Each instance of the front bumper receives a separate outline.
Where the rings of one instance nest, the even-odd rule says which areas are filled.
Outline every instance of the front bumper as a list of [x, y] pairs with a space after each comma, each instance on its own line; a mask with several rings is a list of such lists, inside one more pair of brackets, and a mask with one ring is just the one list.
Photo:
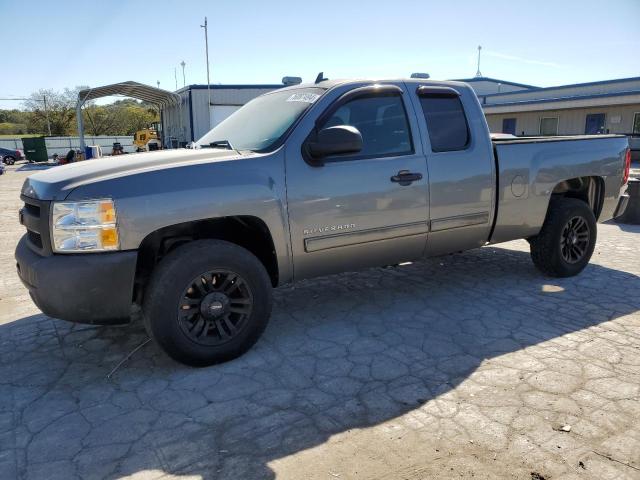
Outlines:
[[96, 324], [112, 324], [123, 323], [129, 320], [137, 258], [137, 251], [128, 251], [108, 253], [71, 254], [42, 256], [34, 252], [27, 244], [27, 235], [21, 238], [16, 248], [15, 255], [19, 277], [28, 290], [35, 304], [47, 315], [73, 322]]

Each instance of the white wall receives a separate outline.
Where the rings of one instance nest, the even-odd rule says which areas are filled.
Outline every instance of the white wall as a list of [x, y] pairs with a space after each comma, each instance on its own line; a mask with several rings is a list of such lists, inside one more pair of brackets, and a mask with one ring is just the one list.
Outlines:
[[211, 105], [210, 108], [210, 123], [212, 128], [220, 123], [233, 113], [240, 108], [240, 106], [222, 105]]

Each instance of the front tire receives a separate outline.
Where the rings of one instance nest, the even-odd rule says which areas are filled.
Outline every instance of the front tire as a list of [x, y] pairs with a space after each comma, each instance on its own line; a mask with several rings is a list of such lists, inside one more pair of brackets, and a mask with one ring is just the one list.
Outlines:
[[266, 327], [270, 316], [272, 304], [272, 291], [270, 279], [264, 266], [250, 251], [228, 242], [216, 240], [198, 240], [179, 247], [167, 255], [156, 268], [152, 276], [143, 305], [145, 326], [149, 334], [167, 354], [177, 361], [192, 366], [206, 366], [230, 360], [241, 355], [254, 345]]
[[531, 256], [534, 264], [542, 273], [554, 277], [568, 277], [576, 275], [582, 271], [589, 262], [595, 248], [597, 233], [596, 219], [592, 210], [585, 202], [572, 198], [560, 198], [551, 200], [546, 218], [540, 233], [536, 236], [529, 240]]

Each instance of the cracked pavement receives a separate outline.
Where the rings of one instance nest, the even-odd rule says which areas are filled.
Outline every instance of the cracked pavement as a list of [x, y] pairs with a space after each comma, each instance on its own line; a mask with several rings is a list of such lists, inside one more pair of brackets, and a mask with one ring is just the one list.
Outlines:
[[19, 164], [0, 178], [0, 478], [41, 479], [164, 478], [301, 479], [463, 478], [640, 479], [640, 261], [638, 254], [640, 226], [599, 224], [599, 240], [590, 266], [579, 276], [567, 279], [547, 279], [533, 268], [525, 240], [392, 268], [380, 268], [316, 279], [276, 290], [273, 316], [262, 340], [241, 359], [205, 369], [191, 369], [171, 361], [150, 341], [112, 372], [147, 337], [140, 323], [117, 327], [75, 325], [45, 316], [33, 305], [16, 275], [12, 252], [23, 230], [17, 221], [19, 187], [30, 171]]

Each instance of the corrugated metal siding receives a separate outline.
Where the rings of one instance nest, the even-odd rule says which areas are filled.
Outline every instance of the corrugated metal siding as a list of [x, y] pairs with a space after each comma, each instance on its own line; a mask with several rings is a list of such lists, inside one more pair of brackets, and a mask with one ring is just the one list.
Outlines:
[[190, 141], [189, 118], [189, 111], [188, 94], [181, 94], [181, 101], [178, 105], [167, 107], [162, 110], [163, 134], [167, 142], [170, 137], [176, 139], [179, 143], [188, 142]]
[[[189, 87], [178, 92], [183, 100], [179, 106], [163, 108], [162, 112], [163, 116], [163, 126], [166, 137], [175, 137], [180, 142], [196, 141], [209, 131], [209, 113], [207, 105], [207, 89], [199, 86], [195, 88]], [[211, 91], [211, 105], [238, 106], [244, 105], [253, 98], [273, 90], [275, 88], [259, 87], [253, 88], [246, 86], [242, 88], [227, 88], [217, 85]], [[189, 95], [191, 95], [191, 111], [189, 101]]]
[[[111, 153], [113, 143], [120, 142], [127, 153], [134, 153], [133, 136], [85, 136], [85, 145], [101, 145], [104, 156]], [[55, 154], [62, 156], [66, 155], [70, 149], [80, 149], [79, 137], [75, 136], [69, 136], [67, 137], [45, 137], [45, 143], [49, 159]], [[0, 147], [7, 148], [24, 150], [21, 138], [13, 139], [0, 139]]]
[[[640, 103], [629, 106], [613, 106], [596, 108], [574, 109], [561, 110], [561, 109], [532, 112], [525, 112], [494, 114], [487, 114], [486, 117], [491, 133], [500, 133], [502, 129], [502, 120], [506, 118], [516, 118], [516, 134], [521, 135], [538, 135], [541, 117], [558, 117], [558, 135], [569, 135], [584, 134], [587, 114], [605, 113], [605, 127], [611, 133], [632, 133], [634, 113], [640, 112]], [[611, 123], [615, 117], [620, 117], [620, 123]]]
[[575, 108], [604, 108], [615, 105], [631, 105], [640, 103], [640, 91], [635, 94], [607, 94], [603, 97], [597, 97], [593, 98], [587, 97], [581, 98], [579, 97], [562, 100], [544, 101], [545, 100], [501, 105], [497, 104], [491, 105], [481, 105], [486, 114], [493, 114], [515, 112], [525, 112], [572, 109]]
[[23, 146], [22, 141], [20, 138], [3, 138], [5, 139], [0, 139], [0, 148], [13, 149], [18, 149], [23, 150]]
[[[211, 90], [211, 102], [215, 105], [243, 105], [254, 98], [258, 96], [273, 90], [272, 88], [245, 88], [241, 89], [219, 89]], [[207, 98], [207, 89], [193, 89], [194, 94], [197, 94], [197, 98], [205, 103]]]
[[[209, 111], [207, 105], [207, 90], [201, 89], [203, 90], [193, 89], [191, 90], [192, 100], [193, 122], [193, 140], [196, 141], [209, 131]], [[211, 92], [212, 103], [215, 103], [215, 97], [213, 89]]]

